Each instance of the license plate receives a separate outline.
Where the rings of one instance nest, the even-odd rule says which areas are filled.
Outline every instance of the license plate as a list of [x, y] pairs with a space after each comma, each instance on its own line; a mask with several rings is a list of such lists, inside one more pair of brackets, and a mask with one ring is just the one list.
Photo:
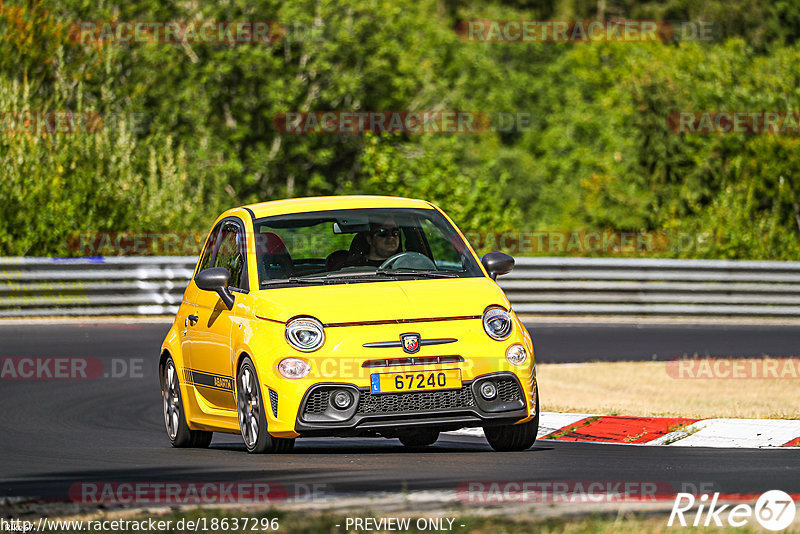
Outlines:
[[460, 389], [462, 385], [461, 372], [457, 369], [393, 373], [371, 374], [371, 393], [388, 393], [453, 389]]

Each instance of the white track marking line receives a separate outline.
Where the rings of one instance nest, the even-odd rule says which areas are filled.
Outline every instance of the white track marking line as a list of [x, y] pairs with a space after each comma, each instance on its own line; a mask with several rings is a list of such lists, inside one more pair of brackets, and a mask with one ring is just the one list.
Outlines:
[[800, 420], [730, 419], [708, 419], [696, 422], [686, 429], [689, 435], [670, 444], [673, 446], [755, 448], [778, 447], [800, 436]]
[[[649, 442], [636, 445], [645, 446], [680, 446], [734, 448], [755, 448], [778, 447], [800, 436], [800, 420], [734, 419], [717, 418], [701, 420], [680, 430], [667, 434]], [[540, 416], [540, 425], [537, 439], [557, 431], [564, 429], [587, 417], [614, 417], [588, 414], [542, 412]], [[446, 435], [484, 437], [482, 428], [466, 428], [455, 431], [442, 433]]]

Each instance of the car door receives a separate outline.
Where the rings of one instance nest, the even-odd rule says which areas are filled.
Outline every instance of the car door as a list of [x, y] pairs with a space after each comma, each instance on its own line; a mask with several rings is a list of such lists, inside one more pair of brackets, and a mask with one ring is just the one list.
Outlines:
[[[236, 406], [234, 392], [233, 360], [231, 336], [234, 325], [234, 312], [228, 309], [216, 292], [197, 289], [193, 318], [188, 328], [187, 336], [189, 340], [192, 381], [198, 396], [209, 408], [234, 410]], [[207, 267], [223, 267], [230, 272], [229, 287], [234, 294], [247, 290], [246, 254], [244, 226], [238, 218], [229, 218], [220, 222], [219, 231]], [[201, 401], [201, 407], [206, 408]]]
[[[192, 278], [187, 287], [176, 320], [182, 325], [180, 343], [185, 368], [183, 372], [184, 381], [189, 385], [194, 386], [191, 374], [191, 354], [192, 344], [195, 340], [194, 330], [197, 320], [197, 296], [200, 291]], [[210, 232], [202, 251], [195, 273], [196, 274], [211, 266], [211, 261], [222, 224], [218, 224]]]

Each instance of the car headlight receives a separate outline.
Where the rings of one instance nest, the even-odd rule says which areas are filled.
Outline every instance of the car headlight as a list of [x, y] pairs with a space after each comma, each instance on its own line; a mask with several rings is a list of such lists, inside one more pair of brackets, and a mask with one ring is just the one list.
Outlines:
[[320, 322], [312, 318], [298, 318], [291, 321], [286, 325], [285, 336], [288, 343], [297, 350], [305, 352], [310, 352], [318, 349], [324, 344], [325, 338], [323, 326]]
[[483, 315], [483, 326], [487, 334], [495, 340], [504, 340], [510, 335], [513, 327], [512, 319], [509, 313], [501, 308], [497, 307], [493, 307], [486, 310]]
[[527, 360], [527, 351], [522, 345], [518, 344], [514, 344], [507, 348], [506, 357], [507, 361], [513, 365], [518, 366], [523, 365]]
[[311, 369], [309, 364], [303, 360], [298, 358], [287, 358], [278, 363], [278, 370], [280, 374], [286, 378], [293, 379], [298, 379], [303, 378], [308, 375]]

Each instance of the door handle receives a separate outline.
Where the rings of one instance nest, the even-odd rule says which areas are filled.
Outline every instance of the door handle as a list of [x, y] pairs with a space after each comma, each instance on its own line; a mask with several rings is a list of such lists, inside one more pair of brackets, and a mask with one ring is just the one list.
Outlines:
[[190, 324], [191, 326], [195, 326], [194, 325], [199, 319], [199, 317], [197, 315], [191, 314], [187, 317]]

